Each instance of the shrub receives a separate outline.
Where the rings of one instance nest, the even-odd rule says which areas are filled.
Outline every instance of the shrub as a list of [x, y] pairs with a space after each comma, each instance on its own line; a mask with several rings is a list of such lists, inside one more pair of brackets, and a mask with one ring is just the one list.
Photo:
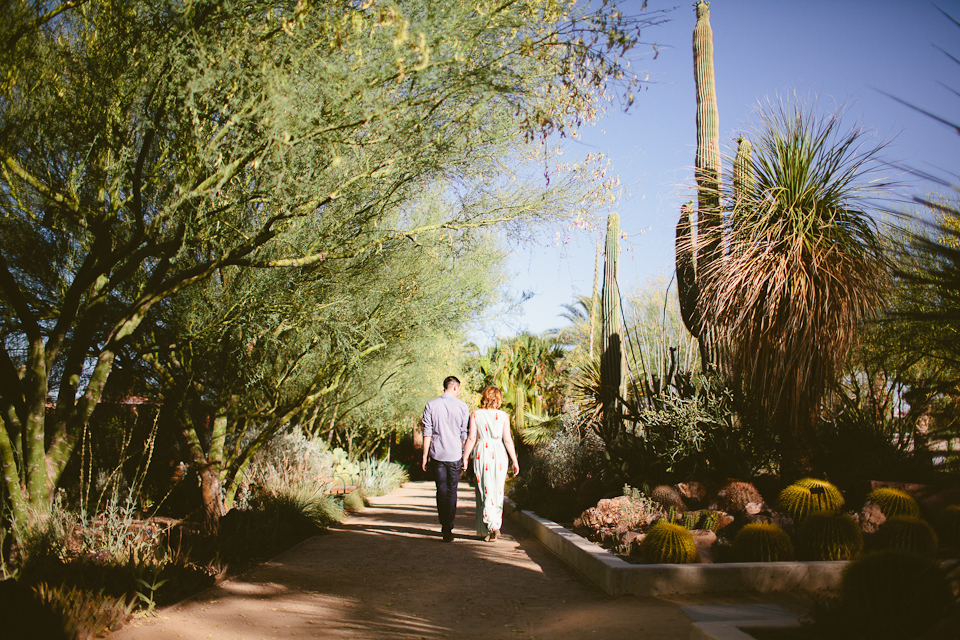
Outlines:
[[738, 561], [747, 562], [767, 562], [788, 561], [794, 559], [794, 549], [789, 535], [784, 531], [775, 525], [764, 523], [752, 523], [746, 525], [738, 531], [733, 541], [733, 552]]
[[904, 639], [917, 637], [934, 624], [952, 602], [951, 591], [947, 580], [937, 563], [931, 559], [907, 551], [891, 549], [867, 554], [853, 562], [845, 570], [841, 581], [838, 614], [838, 623], [843, 638], [866, 638]]
[[919, 506], [914, 498], [904, 491], [894, 488], [884, 487], [873, 490], [867, 497], [867, 500], [876, 504], [887, 518], [891, 517], [900, 516], [919, 517], [920, 513]]
[[91, 593], [76, 587], [65, 586], [52, 588], [42, 584], [34, 589], [40, 602], [49, 606], [63, 618], [64, 637], [74, 640], [86, 640], [103, 636], [108, 632], [117, 630], [131, 615], [135, 605], [135, 600], [124, 597], [118, 598], [100, 593]]
[[720, 510], [732, 514], [741, 515], [746, 513], [747, 504], [752, 503], [761, 503], [763, 499], [758, 490], [750, 483], [738, 481], [727, 483], [717, 494], [717, 505]]
[[877, 531], [875, 540], [878, 548], [883, 549], [899, 549], [926, 555], [932, 555], [937, 551], [939, 544], [937, 536], [932, 526], [925, 521], [917, 517], [901, 516], [888, 517]]
[[698, 558], [695, 544], [692, 536], [687, 529], [679, 525], [667, 523], [658, 523], [651, 528], [640, 544], [640, 549], [645, 559], [649, 562], [657, 564], [666, 563], [674, 563], [679, 564], [696, 562]]
[[343, 507], [346, 512], [351, 513], [355, 513], [361, 511], [365, 506], [363, 496], [359, 489], [343, 495]]
[[799, 554], [803, 559], [820, 561], [831, 560], [849, 560], [857, 556], [862, 551], [864, 543], [862, 533], [857, 523], [849, 515], [826, 512], [819, 512], [810, 515], [803, 521], [796, 533], [796, 540]]
[[938, 527], [941, 539], [944, 544], [952, 546], [960, 546], [960, 505], [950, 505], [941, 512], [938, 522]]
[[409, 480], [409, 474], [405, 467], [399, 463], [376, 459], [368, 459], [359, 464], [359, 488], [364, 496], [380, 496], [388, 494], [396, 489]]
[[842, 508], [844, 501], [841, 493], [835, 486], [828, 482], [811, 478], [807, 478], [799, 481], [785, 488], [780, 494], [778, 500], [778, 509], [792, 517], [798, 523], [803, 520], [809, 515], [818, 511], [837, 511]]

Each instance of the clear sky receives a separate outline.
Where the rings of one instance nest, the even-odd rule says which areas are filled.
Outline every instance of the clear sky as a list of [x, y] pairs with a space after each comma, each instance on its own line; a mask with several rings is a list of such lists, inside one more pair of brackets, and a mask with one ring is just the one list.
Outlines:
[[[959, 112], [960, 66], [940, 49], [960, 58], [960, 30], [937, 7], [960, 20], [960, 0], [940, 0], [935, 4], [921, 0], [715, 0], [710, 5], [722, 150], [734, 151], [737, 134], [750, 128], [756, 106], [779, 95], [814, 96], [822, 113], [844, 104], [851, 122], [859, 122], [877, 142], [890, 140], [884, 158], [926, 170], [939, 169], [955, 175], [960, 173], [960, 135], [899, 103], [890, 94], [949, 119]], [[626, 115], [613, 106], [609, 115], [583, 133], [583, 141], [569, 146], [570, 153], [604, 152], [611, 160], [611, 171], [620, 177], [624, 195], [615, 208], [628, 239], [621, 242], [621, 290], [635, 289], [652, 275], [672, 276], [674, 261], [674, 233], [680, 205], [690, 199], [696, 139], [696, 107], [692, 54], [692, 33], [696, 20], [692, 1], [677, 3], [649, 0], [649, 9], [677, 8], [668, 14], [669, 23], [643, 31], [643, 41], [658, 44], [658, 56], [646, 55], [631, 65], [650, 73], [650, 81]], [[592, 292], [596, 235], [573, 231], [560, 245], [520, 246], [512, 252], [510, 267], [513, 294], [532, 293], [519, 314], [489, 325], [480, 342], [526, 330], [537, 333], [564, 325], [562, 305]], [[629, 12], [636, 12], [643, 2], [628, 0], [620, 5]], [[931, 187], [915, 181], [904, 191], [927, 192]]]

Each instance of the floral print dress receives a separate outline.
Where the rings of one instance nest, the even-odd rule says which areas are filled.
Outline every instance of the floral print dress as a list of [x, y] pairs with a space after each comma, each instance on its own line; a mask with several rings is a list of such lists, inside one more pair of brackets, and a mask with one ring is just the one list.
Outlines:
[[476, 488], [476, 523], [478, 536], [484, 536], [501, 528], [505, 485], [508, 466], [508, 456], [502, 439], [505, 428], [509, 428], [509, 416], [501, 410], [487, 409], [477, 409], [474, 413], [477, 437], [472, 455], [473, 467], [477, 481]]

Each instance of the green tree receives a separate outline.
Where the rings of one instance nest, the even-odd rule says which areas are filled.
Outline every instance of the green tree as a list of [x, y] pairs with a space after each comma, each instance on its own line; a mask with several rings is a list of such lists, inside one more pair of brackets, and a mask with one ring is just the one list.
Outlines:
[[[540, 207], [451, 207], [447, 218], [423, 228], [403, 216], [386, 225], [383, 217], [439, 179], [456, 180], [450, 195], [478, 205], [492, 192], [516, 191], [529, 206], [535, 194], [498, 177], [502, 169], [539, 146], [516, 147], [515, 140], [571, 131], [592, 113], [606, 84], [633, 85], [621, 56], [634, 45], [639, 22], [607, 7], [588, 15], [552, 2], [532, 0], [504, 5], [480, 2], [265, 2], [261, 0], [31, 3], [17, 0], [2, 5], [0, 70], [0, 283], [3, 331], [0, 449], [6, 494], [19, 517], [29, 503], [44, 504], [100, 398], [116, 358], [150, 312], [162, 301], [228, 267], [297, 267], [349, 259], [389, 242], [436, 230], [453, 233], [494, 224], [514, 224], [518, 229], [571, 208], [568, 193], [576, 178], [556, 177]], [[56, 396], [54, 409], [44, 408], [50, 393]]]
[[736, 384], [773, 420], [779, 436], [781, 475], [789, 478], [810, 472], [814, 463], [816, 419], [825, 390], [838, 377], [863, 319], [878, 309], [887, 276], [882, 244], [867, 198], [885, 187], [874, 163], [882, 146], [868, 147], [862, 129], [842, 130], [841, 113], [819, 118], [811, 106], [780, 104], [760, 113], [761, 129], [752, 141], [751, 180], [743, 180], [743, 174], [729, 177], [739, 188], [728, 232], [726, 255], [705, 278], [710, 320], [723, 328], [728, 354], [721, 360]]

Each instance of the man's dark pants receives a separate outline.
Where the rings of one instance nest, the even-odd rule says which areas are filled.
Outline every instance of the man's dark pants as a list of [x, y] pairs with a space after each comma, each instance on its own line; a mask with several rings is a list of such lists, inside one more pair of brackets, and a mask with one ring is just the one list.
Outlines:
[[457, 490], [462, 467], [462, 460], [445, 462], [431, 459], [431, 464], [436, 485], [436, 498], [438, 514], [443, 535], [447, 536], [452, 534], [456, 512], [457, 500]]

